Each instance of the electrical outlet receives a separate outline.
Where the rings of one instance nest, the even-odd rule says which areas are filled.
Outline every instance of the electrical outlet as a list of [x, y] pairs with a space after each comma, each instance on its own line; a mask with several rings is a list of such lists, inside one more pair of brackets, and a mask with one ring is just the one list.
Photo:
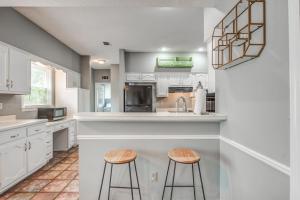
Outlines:
[[3, 108], [3, 103], [0, 103], [0, 110], [4, 109]]
[[151, 175], [151, 181], [153, 182], [157, 182], [158, 180], [158, 172], [153, 172]]

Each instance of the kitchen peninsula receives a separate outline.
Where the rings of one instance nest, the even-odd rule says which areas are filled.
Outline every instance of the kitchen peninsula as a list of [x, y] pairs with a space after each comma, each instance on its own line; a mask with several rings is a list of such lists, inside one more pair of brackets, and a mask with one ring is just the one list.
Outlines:
[[[226, 116], [221, 114], [195, 115], [192, 113], [178, 113], [163, 112], [159, 113], [79, 113], [74, 117], [77, 119], [80, 163], [80, 199], [91, 200], [97, 199], [104, 165], [103, 159], [105, 152], [113, 149], [128, 148], [134, 149], [138, 153], [137, 164], [137, 170], [139, 174], [142, 195], [145, 200], [152, 200], [161, 199], [162, 191], [168, 163], [167, 153], [171, 148], [180, 147], [187, 147], [192, 148], [199, 152], [201, 156], [201, 163], [203, 174], [204, 185], [207, 195], [207, 199], [219, 199], [219, 133], [220, 123], [226, 120]], [[112, 178], [112, 185], [129, 185], [128, 172], [128, 166], [115, 166]], [[181, 176], [176, 179], [177, 184], [186, 185], [191, 184], [191, 171], [178, 165], [176, 170]], [[193, 194], [187, 189], [182, 190], [179, 188], [174, 190], [174, 199], [191, 199]], [[123, 190], [113, 189], [119, 191], [112, 193], [112, 199], [130, 199], [130, 192]], [[103, 190], [105, 196], [108, 189], [107, 182], [109, 178], [109, 173], [106, 173], [106, 178]], [[201, 196], [200, 184], [199, 180], [195, 180], [196, 184], [197, 195]], [[166, 198], [170, 195], [169, 190], [166, 191]], [[135, 193], [137, 199], [139, 193]]]

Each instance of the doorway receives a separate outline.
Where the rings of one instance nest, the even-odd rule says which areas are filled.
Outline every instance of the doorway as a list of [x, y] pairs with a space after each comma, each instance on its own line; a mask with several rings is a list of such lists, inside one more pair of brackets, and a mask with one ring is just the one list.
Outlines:
[[111, 84], [109, 83], [95, 83], [95, 112], [111, 112]]

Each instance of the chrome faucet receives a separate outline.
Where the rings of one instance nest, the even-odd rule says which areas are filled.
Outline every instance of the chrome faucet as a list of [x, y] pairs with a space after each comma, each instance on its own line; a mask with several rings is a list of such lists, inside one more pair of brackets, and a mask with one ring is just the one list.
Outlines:
[[178, 97], [176, 101], [176, 111], [179, 112], [187, 112], [187, 106], [186, 99], [182, 96], [180, 97]]

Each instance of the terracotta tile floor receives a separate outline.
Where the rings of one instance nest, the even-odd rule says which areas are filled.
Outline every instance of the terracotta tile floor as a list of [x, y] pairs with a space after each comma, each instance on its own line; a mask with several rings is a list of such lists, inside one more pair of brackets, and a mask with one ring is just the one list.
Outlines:
[[7, 191], [7, 192], [0, 196], [0, 200], [78, 200], [79, 196], [78, 155], [78, 148], [74, 148], [67, 152], [54, 152], [54, 158], [45, 166], [40, 170], [35, 173], [12, 188]]

